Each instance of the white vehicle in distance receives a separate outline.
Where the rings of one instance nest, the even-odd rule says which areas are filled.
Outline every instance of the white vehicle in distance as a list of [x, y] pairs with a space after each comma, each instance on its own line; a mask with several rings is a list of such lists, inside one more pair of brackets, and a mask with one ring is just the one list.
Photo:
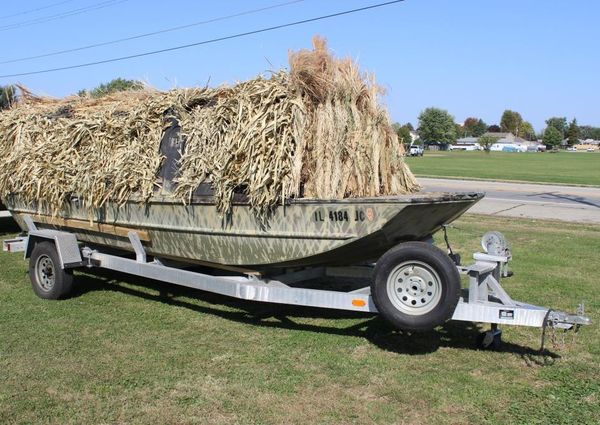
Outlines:
[[409, 148], [409, 155], [412, 156], [423, 156], [424, 151], [422, 146], [418, 145], [411, 145]]

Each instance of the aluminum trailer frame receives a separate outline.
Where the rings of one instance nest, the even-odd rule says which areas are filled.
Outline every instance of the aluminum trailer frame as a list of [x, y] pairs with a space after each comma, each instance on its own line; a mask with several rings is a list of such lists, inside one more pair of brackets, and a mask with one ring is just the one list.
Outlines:
[[[10, 252], [23, 252], [26, 259], [30, 257], [34, 244], [43, 240], [53, 241], [59, 256], [61, 269], [66, 269], [82, 267], [107, 269], [245, 300], [303, 306], [378, 313], [377, 309], [370, 292], [370, 285], [349, 292], [293, 287], [292, 284], [322, 276], [345, 277], [349, 279], [370, 277], [374, 266], [334, 267], [313, 267], [281, 274], [273, 278], [260, 277], [254, 274], [222, 276], [186, 270], [166, 264], [158, 258], [149, 261], [137, 232], [129, 232], [128, 237], [135, 254], [135, 259], [105, 253], [87, 246], [81, 246], [73, 234], [68, 232], [37, 228], [29, 216], [25, 216], [29, 235], [3, 241], [3, 250]], [[458, 272], [469, 277], [469, 286], [458, 302], [451, 320], [488, 323], [492, 325], [492, 330], [487, 333], [487, 341], [500, 334], [497, 325], [504, 324], [546, 328], [571, 329], [590, 324], [590, 319], [583, 315], [583, 306], [578, 307], [578, 313], [574, 315], [513, 300], [502, 287], [500, 283], [501, 277], [506, 275], [507, 265], [511, 258], [510, 251], [506, 255], [474, 254], [474, 263], [467, 266], [457, 266]]]

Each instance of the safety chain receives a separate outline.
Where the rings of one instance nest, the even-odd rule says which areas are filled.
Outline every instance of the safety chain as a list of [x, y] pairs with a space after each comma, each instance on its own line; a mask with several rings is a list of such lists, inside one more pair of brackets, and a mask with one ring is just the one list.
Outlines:
[[[547, 316], [549, 315], [550, 311], [546, 314], [542, 331], [541, 345], [540, 352], [544, 352], [545, 345], [546, 328], [550, 327], [549, 335], [550, 337], [550, 342], [553, 349], [562, 350], [567, 346], [565, 341], [567, 332], [570, 330], [568, 329], [562, 329], [562, 332], [559, 333], [556, 327], [548, 321]], [[576, 339], [581, 325], [574, 325], [570, 344], [572, 346], [576, 344]]]

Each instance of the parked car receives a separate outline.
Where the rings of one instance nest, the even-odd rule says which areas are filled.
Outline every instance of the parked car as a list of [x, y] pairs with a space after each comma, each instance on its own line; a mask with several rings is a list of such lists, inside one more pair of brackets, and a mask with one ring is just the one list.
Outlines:
[[409, 155], [412, 156], [423, 156], [424, 151], [422, 146], [418, 145], [411, 145], [409, 149]]
[[590, 147], [585, 150], [588, 152], [594, 152], [594, 149], [591, 147]]
[[577, 150], [577, 148], [575, 147], [567, 147], [567, 149], [566, 150], [570, 152], [576, 152]]

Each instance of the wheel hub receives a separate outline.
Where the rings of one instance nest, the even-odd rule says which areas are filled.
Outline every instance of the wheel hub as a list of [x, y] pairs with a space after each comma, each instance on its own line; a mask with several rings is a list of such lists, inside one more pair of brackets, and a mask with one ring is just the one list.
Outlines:
[[414, 261], [403, 263], [397, 266], [390, 274], [388, 278], [388, 295], [395, 307], [404, 312], [410, 314], [423, 314], [433, 309], [437, 304], [441, 296], [441, 283], [437, 274], [429, 265], [419, 262]]
[[50, 291], [55, 283], [55, 275], [54, 264], [51, 258], [47, 256], [40, 256], [37, 261], [36, 266], [36, 270], [37, 280], [41, 289], [45, 291]]

